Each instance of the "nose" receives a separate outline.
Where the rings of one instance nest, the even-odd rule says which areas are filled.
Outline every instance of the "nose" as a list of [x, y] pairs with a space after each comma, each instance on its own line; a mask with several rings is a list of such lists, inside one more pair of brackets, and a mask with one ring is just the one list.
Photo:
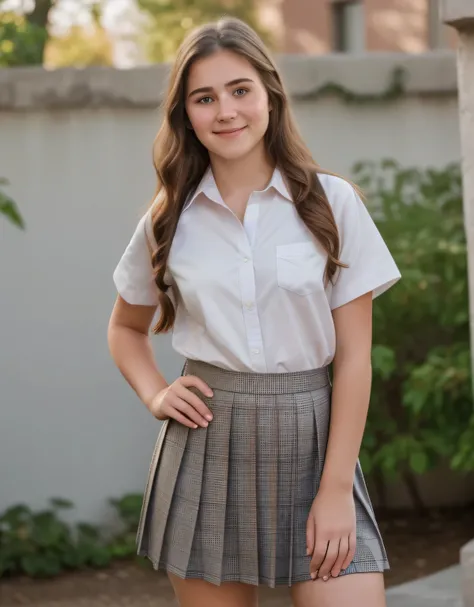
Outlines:
[[225, 122], [234, 120], [237, 116], [237, 112], [235, 106], [235, 99], [225, 96], [219, 100], [217, 119], [220, 122]]

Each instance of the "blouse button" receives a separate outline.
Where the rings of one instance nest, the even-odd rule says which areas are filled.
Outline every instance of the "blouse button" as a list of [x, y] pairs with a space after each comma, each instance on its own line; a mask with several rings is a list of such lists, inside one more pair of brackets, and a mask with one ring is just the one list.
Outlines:
[[244, 257], [243, 260], [246, 264], [249, 260], [249, 258], [248, 257]]
[[258, 349], [252, 349], [252, 353], [255, 354], [259, 354], [260, 352], [260, 350]]

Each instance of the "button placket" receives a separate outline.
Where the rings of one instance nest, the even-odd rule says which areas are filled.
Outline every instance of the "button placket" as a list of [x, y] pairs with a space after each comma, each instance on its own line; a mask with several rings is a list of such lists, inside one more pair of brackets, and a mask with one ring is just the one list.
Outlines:
[[263, 343], [262, 332], [256, 302], [256, 283], [255, 272], [253, 262], [253, 248], [256, 236], [259, 212], [259, 204], [247, 204], [247, 206], [243, 221], [240, 225], [242, 230], [242, 261], [240, 269], [241, 302], [246, 331], [247, 344], [249, 349], [251, 364], [256, 371], [267, 372], [267, 367], [263, 347]]
[[266, 372], [267, 368], [263, 348], [263, 343], [262, 334], [257, 307], [255, 302], [256, 292], [255, 272], [253, 264], [248, 256], [243, 255], [240, 273], [242, 307], [246, 330], [247, 342], [252, 363], [255, 369], [261, 372]]

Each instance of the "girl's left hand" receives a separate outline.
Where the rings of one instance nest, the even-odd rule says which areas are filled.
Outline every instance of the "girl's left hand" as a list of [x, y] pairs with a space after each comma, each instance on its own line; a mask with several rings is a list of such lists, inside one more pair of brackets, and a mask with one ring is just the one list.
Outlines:
[[321, 578], [326, 581], [331, 577], [337, 577], [341, 570], [346, 569], [354, 558], [356, 545], [356, 520], [355, 505], [352, 491], [348, 491], [324, 488], [320, 488], [314, 500], [308, 517], [306, 531], [307, 555], [312, 555], [310, 566], [310, 574], [312, 579]]

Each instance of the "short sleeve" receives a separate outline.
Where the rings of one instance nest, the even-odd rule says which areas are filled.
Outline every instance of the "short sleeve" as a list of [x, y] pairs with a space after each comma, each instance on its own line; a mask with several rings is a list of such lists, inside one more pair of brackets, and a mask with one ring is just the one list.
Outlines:
[[155, 282], [151, 260], [151, 256], [147, 240], [147, 222], [151, 221], [151, 216], [149, 211], [140, 220], [130, 241], [113, 273], [113, 279], [117, 290], [121, 297], [130, 304], [145, 305], [158, 305], [159, 301], [158, 294], [158, 289]]
[[350, 267], [338, 270], [336, 281], [332, 288], [331, 297], [331, 310], [339, 307], [371, 291], [374, 298], [386, 291], [400, 279], [401, 275], [395, 262], [389, 250], [365, 205], [352, 186], [341, 178], [332, 177], [332, 183], [326, 191], [331, 204], [339, 232], [341, 249], [339, 259]]

